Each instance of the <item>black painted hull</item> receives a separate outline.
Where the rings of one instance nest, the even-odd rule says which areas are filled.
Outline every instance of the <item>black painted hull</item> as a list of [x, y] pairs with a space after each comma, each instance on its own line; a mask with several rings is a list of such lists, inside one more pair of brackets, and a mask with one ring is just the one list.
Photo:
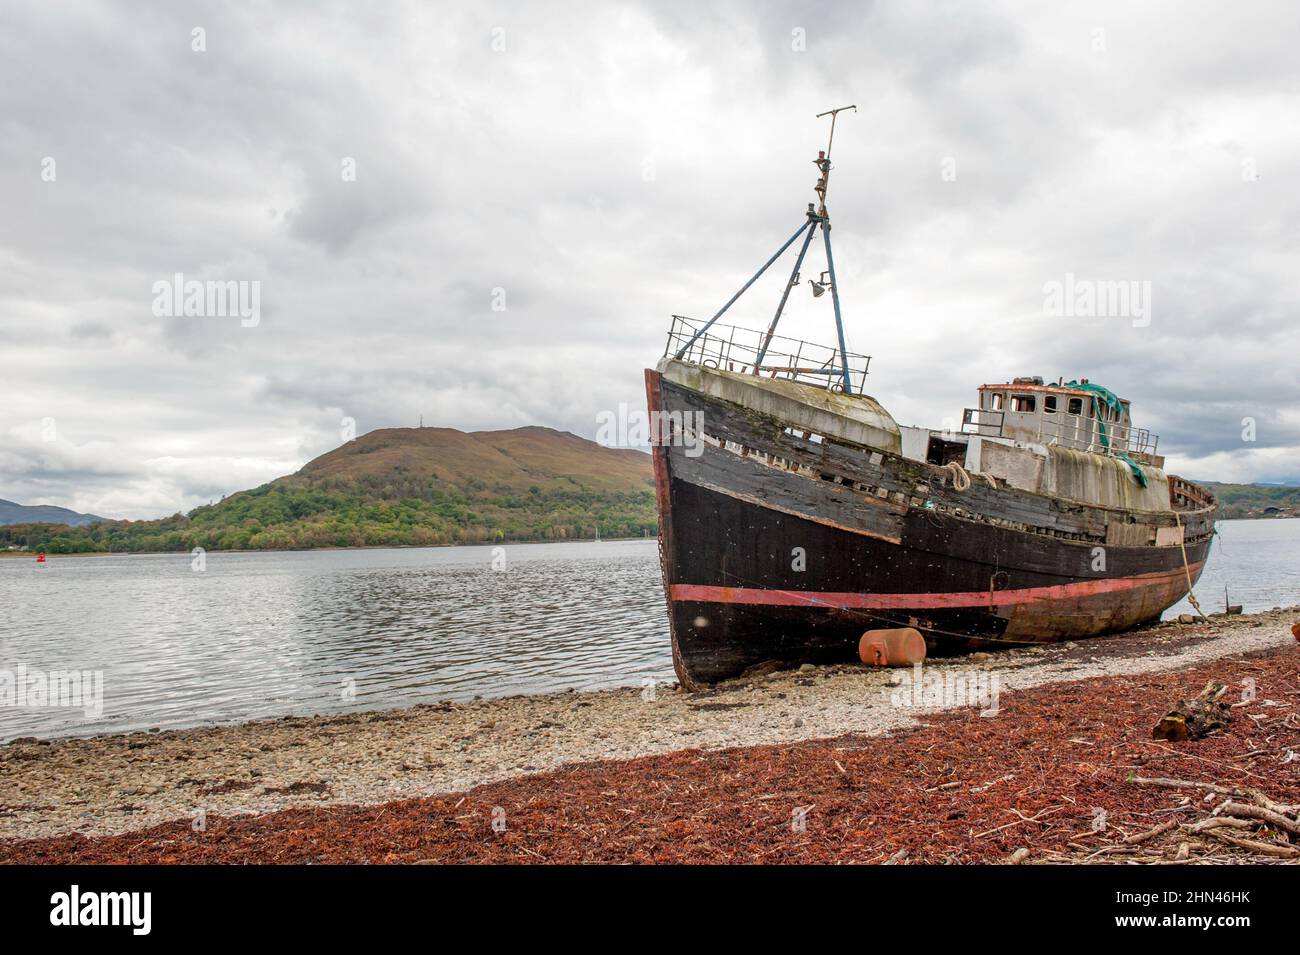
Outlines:
[[932, 653], [1056, 641], [1102, 634], [1148, 622], [1185, 595], [1207, 556], [1213, 525], [1212, 510], [1186, 514], [1186, 563], [1180, 546], [1123, 546], [1106, 542], [1106, 521], [1115, 522], [1115, 513], [1069, 505], [1006, 488], [959, 492], [944, 483], [944, 470], [868, 449], [810, 445], [786, 433], [782, 423], [687, 390], [650, 371], [646, 382], [651, 411], [703, 411], [709, 434], [731, 443], [690, 448], [670, 441], [654, 447], [662, 561], [677, 673], [688, 688], [736, 676], [747, 667], [764, 661], [829, 662], [856, 659], [858, 640], [866, 629], [912, 625], [923, 632]]

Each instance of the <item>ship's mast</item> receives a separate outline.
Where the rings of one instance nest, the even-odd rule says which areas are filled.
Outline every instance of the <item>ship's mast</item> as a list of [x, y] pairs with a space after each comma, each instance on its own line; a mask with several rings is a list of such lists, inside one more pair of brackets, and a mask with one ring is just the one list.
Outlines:
[[855, 104], [838, 108], [819, 114], [818, 118], [830, 115], [832, 120], [827, 149], [824, 154], [820, 154], [816, 163], [822, 174], [816, 190], [820, 197], [819, 215], [821, 220], [826, 259], [840, 354], [842, 361], [842, 378], [844, 393], [851, 394], [851, 383], [848, 364], [848, 356], [834, 265], [830, 235], [831, 225], [825, 202], [832, 166], [830, 158], [836, 119], [838, 112], [848, 109], [856, 110]]
[[830, 115], [832, 120], [826, 151], [820, 151], [814, 162], [821, 174], [813, 188], [819, 199], [818, 204], [808, 203], [805, 222], [764, 264], [707, 323], [697, 330], [674, 356], [680, 360], [691, 347], [802, 234], [804, 239], [775, 313], [765, 334], [754, 365], [753, 374], [758, 374], [793, 287], [799, 283], [800, 270], [809, 246], [819, 225], [822, 230], [827, 266], [826, 281], [816, 282], [810, 280], [815, 296], [819, 296], [829, 289], [832, 298], [841, 366], [839, 370], [843, 394], [852, 394], [852, 388], [845, 337], [835, 274], [830, 235], [831, 224], [826, 205], [826, 196], [832, 167], [830, 159], [837, 114], [845, 110], [857, 110], [856, 105], [848, 105], [817, 114], [817, 119]]
[[851, 105], [816, 114], [818, 119], [828, 115], [832, 116], [832, 121], [826, 150], [819, 153], [818, 159], [814, 162], [822, 173], [815, 190], [820, 196], [819, 216], [823, 219], [828, 219], [825, 202], [831, 168], [831, 152], [833, 145], [834, 128], [838, 112], [851, 109], [856, 112], [857, 106]]

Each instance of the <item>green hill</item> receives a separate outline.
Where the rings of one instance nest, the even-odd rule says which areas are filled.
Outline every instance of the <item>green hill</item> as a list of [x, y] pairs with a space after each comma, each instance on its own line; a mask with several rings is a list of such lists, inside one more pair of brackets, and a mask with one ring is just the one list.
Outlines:
[[1201, 482], [1214, 493], [1220, 505], [1219, 518], [1226, 519], [1284, 517], [1300, 517], [1300, 487], [1285, 485], [1247, 484], [1233, 484], [1210, 482]]
[[504, 541], [545, 541], [577, 538], [639, 536], [656, 532], [656, 516], [650, 455], [638, 451], [606, 448], [571, 434], [535, 426], [512, 430], [468, 433], [444, 428], [386, 429], [371, 432], [311, 461], [298, 472], [188, 512], [157, 520], [105, 522], [83, 527], [28, 523], [0, 527], [0, 546], [55, 553], [160, 551], [292, 549], [343, 546], [426, 545]]

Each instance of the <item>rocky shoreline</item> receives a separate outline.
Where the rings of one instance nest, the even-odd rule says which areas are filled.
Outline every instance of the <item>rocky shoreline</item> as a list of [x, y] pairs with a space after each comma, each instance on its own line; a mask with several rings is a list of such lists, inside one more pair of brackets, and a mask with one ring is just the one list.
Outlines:
[[[845, 736], [870, 736], [916, 729], [930, 708], [899, 703], [897, 684], [906, 675], [848, 665], [783, 671], [731, 682], [706, 693], [689, 694], [668, 686], [522, 697], [337, 716], [283, 719], [209, 728], [49, 741], [15, 741], [0, 748], [0, 840], [11, 841], [65, 835], [108, 836], [181, 820], [262, 815], [296, 807], [361, 806], [454, 793], [574, 765], [696, 750], [782, 745]], [[926, 674], [970, 679], [995, 675], [1002, 695], [1062, 682], [1187, 670], [1225, 658], [1296, 646], [1291, 632], [1300, 607], [1215, 619], [1194, 625], [1162, 624], [1125, 634], [1074, 643], [927, 662]]]

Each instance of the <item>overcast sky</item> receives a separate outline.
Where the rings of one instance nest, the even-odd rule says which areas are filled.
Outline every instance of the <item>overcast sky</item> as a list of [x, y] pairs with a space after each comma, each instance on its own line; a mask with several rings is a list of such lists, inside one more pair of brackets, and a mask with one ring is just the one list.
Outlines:
[[[71, 3], [24, 0], [0, 6], [0, 497], [131, 518], [167, 515], [287, 473], [341, 442], [344, 417], [359, 431], [424, 423], [468, 430], [542, 424], [594, 438], [601, 410], [644, 406], [642, 370], [660, 356], [671, 313], [709, 316], [801, 222], [827, 129], [815, 112], [855, 102], [838, 124], [830, 206], [850, 349], [874, 356], [868, 389], [905, 425], [957, 421], [980, 383], [1023, 374], [1086, 376], [1132, 399], [1136, 423], [1158, 432], [1172, 471], [1197, 479], [1300, 482], [1300, 5], [1293, 2], [996, 4], [892, 2], [756, 3]], [[260, 283], [260, 319], [156, 315], [154, 284], [184, 278]], [[1046, 315], [1045, 286], [1076, 280], [1151, 282], [1151, 320]], [[795, 289], [790, 330], [833, 342], [830, 303]], [[739, 324], [765, 325], [785, 276], [773, 273], [733, 310]]]

